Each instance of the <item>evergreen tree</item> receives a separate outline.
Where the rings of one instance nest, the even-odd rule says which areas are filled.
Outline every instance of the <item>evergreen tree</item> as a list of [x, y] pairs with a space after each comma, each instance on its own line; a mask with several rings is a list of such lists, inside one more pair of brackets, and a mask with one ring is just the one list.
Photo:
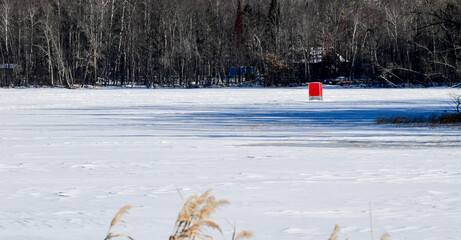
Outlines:
[[278, 40], [277, 40], [280, 24], [280, 5], [277, 0], [271, 0], [271, 1], [268, 14], [268, 20], [266, 32], [267, 32], [269, 43], [269, 47], [273, 52], [277, 53], [278, 45]]
[[273, 27], [278, 27], [280, 23], [280, 4], [276, 1], [278, 0], [271, 0], [271, 4], [270, 4], [268, 16], [269, 22], [270, 27], [275, 28]]
[[244, 42], [244, 25], [243, 18], [241, 1], [239, 0], [238, 3], [236, 20], [235, 21], [233, 33], [233, 38], [236, 42], [238, 46], [241, 46]]

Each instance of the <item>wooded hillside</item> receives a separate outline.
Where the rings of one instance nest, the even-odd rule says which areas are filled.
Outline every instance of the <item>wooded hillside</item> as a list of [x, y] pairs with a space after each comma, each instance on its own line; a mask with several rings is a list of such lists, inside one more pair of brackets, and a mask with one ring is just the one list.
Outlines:
[[184, 87], [257, 83], [267, 86], [283, 86], [344, 76], [351, 79], [360, 79], [367, 84], [386, 80], [394, 84], [451, 85], [461, 82], [461, 1], [457, 0], [270, 0], [0, 0], [0, 86], [44, 86], [122, 85], [143, 84], [147, 86], [180, 86]]

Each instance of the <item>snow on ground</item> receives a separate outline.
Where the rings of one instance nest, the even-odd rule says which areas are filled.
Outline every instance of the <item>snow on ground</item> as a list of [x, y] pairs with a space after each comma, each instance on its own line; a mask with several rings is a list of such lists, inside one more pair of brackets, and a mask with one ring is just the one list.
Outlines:
[[373, 124], [378, 115], [441, 112], [447, 108], [451, 89], [443, 88], [421, 89], [350, 89], [328, 88], [324, 90], [325, 101], [308, 101], [307, 88], [290, 89], [89, 89], [72, 90], [62, 89], [0, 89], [0, 239], [68, 240], [103, 239], [113, 215], [126, 203], [134, 206], [114, 232], [132, 235], [136, 240], [167, 239], [172, 230], [176, 216], [182, 205], [177, 189], [185, 196], [211, 189], [217, 198], [230, 200], [233, 204], [220, 210], [216, 216], [224, 230], [224, 238], [217, 234], [216, 239], [231, 239], [232, 227], [226, 222], [236, 223], [238, 229], [253, 230], [256, 239], [292, 240], [328, 239], [336, 223], [342, 227], [339, 239], [371, 239], [368, 207], [371, 202], [375, 240], [388, 231], [394, 239], [461, 239], [461, 130], [457, 128], [415, 128]]

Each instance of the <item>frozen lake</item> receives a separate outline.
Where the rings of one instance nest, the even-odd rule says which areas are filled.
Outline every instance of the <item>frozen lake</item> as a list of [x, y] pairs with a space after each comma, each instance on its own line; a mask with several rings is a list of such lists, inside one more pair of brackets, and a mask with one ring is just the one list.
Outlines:
[[[128, 234], [137, 240], [168, 239], [182, 204], [177, 189], [185, 196], [211, 189], [217, 198], [230, 200], [232, 204], [219, 211], [216, 216], [224, 231], [224, 238], [230, 240], [232, 228], [225, 219], [237, 224], [237, 228], [254, 231], [255, 239], [274, 240], [303, 240], [328, 239], [336, 223], [342, 227], [339, 239], [370, 239], [369, 203], [372, 207], [375, 240], [387, 231], [395, 239], [461, 239], [461, 130], [457, 128], [419, 128], [378, 125], [373, 122], [380, 115], [441, 112], [448, 108], [449, 94], [460, 90], [444, 88], [420, 89], [352, 89], [324, 88], [325, 101], [308, 101], [307, 88], [287, 89], [141, 89], [0, 89], [0, 239], [60, 240], [103, 239], [113, 215], [126, 203], [134, 206], [114, 232]], [[216, 239], [224, 239], [217, 233]]]

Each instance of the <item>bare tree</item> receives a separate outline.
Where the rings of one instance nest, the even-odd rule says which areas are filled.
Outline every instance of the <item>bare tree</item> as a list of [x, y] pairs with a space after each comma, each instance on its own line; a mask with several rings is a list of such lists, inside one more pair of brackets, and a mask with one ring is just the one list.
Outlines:
[[[290, 85], [340, 76], [364, 79], [369, 83], [377, 82], [393, 84], [422, 84], [428, 86], [438, 84], [458, 84], [461, 78], [461, 3], [457, 0], [422, 0], [413, 2], [397, 0], [356, 0], [352, 1], [324, 0], [143, 0], [136, 1], [121, 0], [0, 0], [0, 63], [14, 63], [18, 65], [8, 80], [4, 75], [0, 81], [1, 86], [37, 84], [69, 87], [100, 84], [127, 85], [144, 84], [149, 87], [158, 85], [188, 87], [196, 86], [227, 85], [233, 83], [228, 74], [230, 69], [243, 66], [253, 69], [252, 75], [246, 73], [237, 82], [261, 79], [267, 80], [266, 85]], [[274, 61], [286, 67], [274, 76]], [[318, 61], [312, 62], [312, 52], [317, 53]]]

